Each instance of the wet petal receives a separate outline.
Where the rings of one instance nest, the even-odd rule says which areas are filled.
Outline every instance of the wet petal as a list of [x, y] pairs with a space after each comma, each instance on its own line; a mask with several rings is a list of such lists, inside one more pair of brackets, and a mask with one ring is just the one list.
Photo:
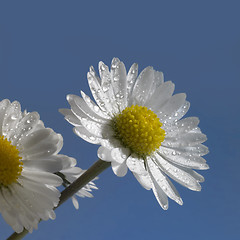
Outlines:
[[147, 173], [146, 169], [145, 168], [144, 161], [143, 159], [139, 159], [137, 155], [133, 154], [130, 156], [129, 156], [126, 162], [126, 163], [128, 167], [131, 171], [140, 175], [146, 175]]
[[162, 170], [165, 173], [170, 177], [182, 185], [190, 189], [195, 191], [199, 191], [201, 190], [201, 186], [196, 179], [189, 174], [187, 172], [163, 159], [162, 157], [157, 154], [154, 156], [156, 157], [156, 161], [159, 165], [159, 166]]
[[127, 91], [126, 72], [125, 65], [116, 58], [115, 57], [112, 61], [111, 68], [111, 73], [112, 85], [115, 96], [116, 102], [120, 111], [122, 111], [127, 105]]
[[158, 202], [163, 209], [166, 210], [168, 209], [168, 200], [167, 196], [158, 184], [155, 179], [151, 172], [147, 161], [147, 169], [152, 182], [152, 189], [155, 196]]
[[117, 163], [119, 162], [112, 161], [112, 164], [111, 162], [113, 172], [119, 177], [121, 177], [125, 176], [128, 170], [128, 168], [125, 162], [121, 164]]
[[141, 72], [136, 81], [134, 85], [132, 94], [133, 104], [144, 105], [146, 101], [149, 97], [152, 87], [152, 85], [154, 82], [154, 71], [152, 67], [147, 67]]
[[115, 161], [119, 163], [120, 164], [124, 162], [129, 156], [130, 154], [130, 150], [127, 148], [114, 148], [113, 150], [112, 148], [111, 155], [114, 160]]
[[181, 205], [183, 204], [182, 200], [178, 192], [171, 182], [159, 168], [152, 159], [148, 158], [147, 162], [148, 166], [153, 178], [154, 178], [156, 182], [166, 195]]

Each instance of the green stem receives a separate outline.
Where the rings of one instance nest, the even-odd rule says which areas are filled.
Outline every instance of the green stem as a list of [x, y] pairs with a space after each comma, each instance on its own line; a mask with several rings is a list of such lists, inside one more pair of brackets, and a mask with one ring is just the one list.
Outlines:
[[[83, 187], [88, 183], [94, 179], [96, 177], [102, 172], [109, 167], [111, 163], [103, 161], [100, 159], [97, 161], [84, 173], [70, 185], [61, 192], [60, 200], [58, 206], [54, 208], [56, 209], [61, 205], [68, 199], [71, 197]], [[23, 231], [24, 232], [18, 233], [14, 232], [7, 240], [19, 240], [21, 239], [28, 234], [28, 232], [25, 228]]]
[[11, 236], [6, 239], [8, 240], [20, 240], [21, 239], [28, 234], [28, 232], [25, 228], [21, 233], [18, 233], [14, 232]]

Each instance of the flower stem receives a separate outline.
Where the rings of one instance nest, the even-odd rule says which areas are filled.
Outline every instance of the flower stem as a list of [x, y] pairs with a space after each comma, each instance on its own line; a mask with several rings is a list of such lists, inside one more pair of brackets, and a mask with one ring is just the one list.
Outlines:
[[[71, 197], [83, 187], [92, 180], [96, 177], [102, 172], [109, 167], [111, 163], [103, 161], [100, 159], [97, 161], [84, 173], [70, 185], [61, 192], [60, 200], [58, 206], [53, 209], [55, 209], [59, 207], [62, 204], [68, 199]], [[28, 234], [28, 231], [25, 229], [24, 228], [23, 232], [19, 233], [14, 232], [7, 240], [19, 240], [21, 239]]]

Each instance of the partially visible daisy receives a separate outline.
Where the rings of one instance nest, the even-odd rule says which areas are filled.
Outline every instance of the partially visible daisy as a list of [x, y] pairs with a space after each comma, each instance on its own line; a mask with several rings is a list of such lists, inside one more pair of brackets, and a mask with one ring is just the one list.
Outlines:
[[[75, 159], [71, 159], [73, 160], [71, 165], [67, 167], [64, 168], [64, 169], [57, 173], [63, 180], [63, 186], [66, 187], [67, 187], [82, 175], [86, 170], [84, 170], [79, 167], [75, 167], [76, 165], [76, 161]], [[88, 197], [92, 198], [93, 197], [92, 193], [91, 195], [92, 189], [98, 189], [94, 182], [92, 182], [98, 178], [95, 178], [78, 191], [73, 197], [72, 195], [72, 202], [75, 208], [77, 209], [79, 208], [79, 204], [77, 199], [76, 196], [84, 198], [84, 197]]]
[[195, 191], [201, 191], [200, 183], [205, 179], [193, 169], [203, 170], [209, 168], [202, 156], [208, 153], [208, 148], [202, 144], [207, 139], [198, 126], [199, 122], [197, 117], [182, 118], [188, 110], [190, 105], [184, 93], [172, 95], [174, 91], [174, 84], [170, 81], [164, 82], [162, 72], [155, 71], [152, 67], [147, 67], [138, 75], [138, 64], [133, 64], [127, 74], [124, 64], [119, 59], [113, 58], [110, 70], [103, 62], [99, 62], [99, 78], [92, 66], [87, 75], [89, 85], [96, 104], [82, 91], [80, 97], [72, 94], [66, 97], [72, 109], [61, 109], [60, 111], [68, 122], [75, 126], [73, 130], [78, 136], [91, 143], [101, 145], [98, 150], [98, 157], [105, 161], [111, 162], [112, 168], [115, 174], [120, 177], [125, 175], [129, 168], [141, 185], [148, 190], [152, 189], [157, 200], [163, 209], [168, 209], [168, 196], [182, 206], [183, 201], [176, 189], [168, 177], [188, 188]]
[[17, 233], [22, 232], [24, 227], [31, 233], [34, 227], [36, 230], [40, 219], [45, 220], [56, 218], [53, 209], [58, 205], [60, 194], [56, 187], [62, 185], [62, 179], [54, 173], [58, 172], [67, 167], [71, 166], [73, 159], [66, 156], [57, 154], [61, 150], [63, 143], [62, 135], [55, 133], [51, 128], [45, 128], [37, 112], [22, 112], [21, 107], [19, 102], [15, 101], [11, 103], [8, 99], [0, 101], [0, 212], [5, 220], [13, 229]]

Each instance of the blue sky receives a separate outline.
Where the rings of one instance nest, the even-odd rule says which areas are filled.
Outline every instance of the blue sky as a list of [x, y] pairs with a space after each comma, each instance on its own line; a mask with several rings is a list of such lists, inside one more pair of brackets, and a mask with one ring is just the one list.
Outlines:
[[[80, 199], [80, 207], [77, 212], [69, 201], [56, 210], [57, 219], [53, 221], [41, 222], [38, 229], [24, 239], [82, 239], [86, 240], [97, 239], [101, 240], [112, 239], [166, 239], [170, 240], [181, 239], [224, 239], [237, 240], [240, 236], [240, 192], [239, 188], [240, 178], [239, 122], [240, 58], [239, 1], [84, 1], [32, 1], [0, 1], [0, 99], [20, 100], [23, 109], [39, 112], [45, 124], [64, 136], [64, 146], [61, 153], [74, 157], [78, 160], [78, 165], [85, 169], [92, 165], [97, 158], [96, 153], [97, 147], [85, 142], [73, 134], [72, 128], [58, 112], [59, 108], [69, 107], [65, 98], [68, 93], [79, 94], [80, 89], [90, 95], [86, 79], [86, 74], [91, 64], [96, 68], [100, 59], [109, 65], [113, 57], [119, 57], [126, 65], [127, 69], [135, 62], [139, 63], [140, 70], [149, 65], [165, 73], [165, 80], [172, 80], [176, 86], [175, 93], [185, 92], [192, 106], [186, 116], [199, 116], [201, 130], [209, 136], [206, 144], [211, 151], [206, 157], [211, 170], [199, 172], [205, 177], [201, 192], [194, 192], [175, 184], [183, 199], [185, 205], [179, 206], [171, 200], [168, 212], [162, 210], [151, 192], [144, 189], [139, 185], [130, 172], [123, 178], [116, 177], [110, 168], [101, 174], [97, 184], [100, 190], [94, 191], [94, 199]], [[0, 216], [0, 239], [6, 239], [13, 231]]]

